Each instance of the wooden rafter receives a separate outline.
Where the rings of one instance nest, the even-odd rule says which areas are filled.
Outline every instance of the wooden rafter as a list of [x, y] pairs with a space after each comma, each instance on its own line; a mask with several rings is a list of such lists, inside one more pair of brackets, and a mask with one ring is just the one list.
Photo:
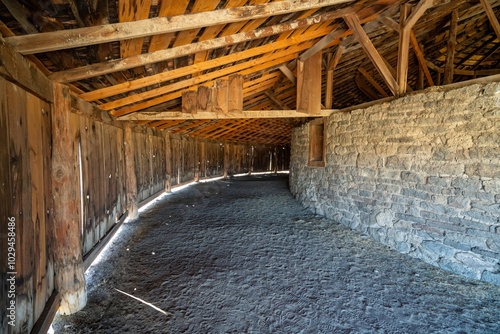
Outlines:
[[399, 87], [395, 79], [392, 75], [389, 69], [363, 29], [357, 16], [355, 15], [347, 15], [343, 17], [349, 27], [354, 33], [360, 44], [364, 50], [387, 84], [389, 88], [394, 95], [397, 95], [399, 91]]
[[494, 12], [491, 5], [488, 1], [489, 0], [480, 0], [481, 3], [485, 11], [498, 39], [500, 40], [500, 24], [498, 18]]
[[[273, 2], [259, 5], [222, 9], [209, 12], [191, 14], [172, 17], [158, 17], [145, 20], [66, 30], [40, 34], [11, 37], [6, 40], [9, 45], [22, 54], [29, 54], [60, 50], [116, 41], [195, 29], [216, 25], [226, 24], [234, 22], [252, 20], [269, 16], [285, 14], [329, 6], [354, 1], [352, 0], [312, 0], [305, 2], [297, 0]], [[47, 41], [51, 41], [50, 45]]]
[[[256, 39], [274, 35], [282, 31], [291, 30], [299, 26], [317, 24], [316, 21], [330, 20], [333, 17], [338, 17], [341, 13], [329, 13], [316, 18], [309, 18], [298, 21], [289, 22], [273, 26], [223, 37], [175, 47], [126, 58], [113, 60], [80, 67], [64, 71], [57, 72], [50, 75], [51, 79], [58, 82], [70, 82], [106, 74], [125, 70], [141, 66], [155, 63], [196, 53], [202, 51], [210, 50], [224, 47]], [[288, 39], [296, 41], [300, 38], [309, 37], [311, 33]], [[327, 31], [327, 27], [323, 30]]]

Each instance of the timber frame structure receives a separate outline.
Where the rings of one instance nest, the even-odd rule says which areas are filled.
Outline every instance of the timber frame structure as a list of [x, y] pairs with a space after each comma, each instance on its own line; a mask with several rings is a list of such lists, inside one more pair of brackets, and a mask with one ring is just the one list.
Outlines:
[[0, 4], [0, 30], [4, 45], [25, 56], [54, 82], [67, 84], [74, 95], [99, 107], [120, 120], [131, 120], [148, 127], [199, 138], [282, 145], [290, 142], [290, 129], [309, 117], [322, 116], [337, 110], [425, 88], [500, 73], [499, 47], [500, 26], [498, 21], [500, 4], [498, 0], [478, 0], [460, 1], [438, 0], [403, 1], [393, 0], [321, 0], [299, 1], [240, 0], [210, 1], [180, 0], [56, 1], [2, 0]]
[[[0, 0], [0, 197], [7, 199], [0, 207], [0, 238], [7, 240], [7, 217], [18, 222], [17, 305], [25, 310], [13, 333], [43, 332], [59, 304], [65, 314], [77, 311], [86, 304], [83, 272], [103, 244], [127, 216], [136, 217], [138, 205], [173, 186], [201, 178], [241, 172], [288, 169], [292, 129], [316, 118], [385, 102], [431, 87], [471, 80], [500, 81], [500, 0], [144, 0]], [[2, 284], [7, 279], [7, 256], [1, 258]], [[0, 328], [6, 328], [9, 318], [2, 314]], [[1, 293], [0, 302], [7, 302], [7, 294]]]

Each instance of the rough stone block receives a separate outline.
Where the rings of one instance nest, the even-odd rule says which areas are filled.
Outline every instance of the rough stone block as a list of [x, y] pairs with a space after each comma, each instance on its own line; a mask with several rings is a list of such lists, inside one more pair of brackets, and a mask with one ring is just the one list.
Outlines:
[[471, 208], [471, 202], [470, 198], [461, 196], [449, 196], [447, 200], [448, 205], [449, 205], [453, 207], [461, 209], [465, 209], [467, 210]]
[[421, 183], [425, 184], [426, 182], [426, 177], [417, 173], [408, 171], [404, 171], [402, 172], [401, 173], [401, 179], [404, 181], [417, 183]]
[[466, 267], [481, 271], [485, 270], [492, 271], [496, 271], [500, 269], [500, 267], [497, 260], [487, 258], [478, 254], [473, 253], [469, 252], [458, 252], [455, 256], [456, 260], [464, 264]]
[[425, 200], [431, 200], [431, 196], [429, 193], [409, 188], [402, 188], [401, 193], [402, 195], [420, 199]]
[[488, 282], [493, 284], [500, 285], [500, 272], [493, 272], [485, 270], [482, 274], [481, 276], [481, 280]]
[[445, 245], [449, 246], [458, 250], [465, 251], [470, 251], [472, 247], [470, 245], [463, 243], [459, 242], [449, 238], [445, 238], [443, 242]]
[[448, 178], [432, 176], [431, 176], [427, 178], [427, 184], [432, 185], [433, 185], [440, 187], [449, 187], [450, 183], [450, 179]]
[[389, 156], [391, 157], [387, 157], [385, 165], [386, 168], [400, 170], [410, 170], [411, 165], [411, 161], [409, 159], [398, 156]]
[[500, 179], [492, 179], [494, 180], [483, 181], [484, 190], [487, 192], [495, 194], [500, 194]]

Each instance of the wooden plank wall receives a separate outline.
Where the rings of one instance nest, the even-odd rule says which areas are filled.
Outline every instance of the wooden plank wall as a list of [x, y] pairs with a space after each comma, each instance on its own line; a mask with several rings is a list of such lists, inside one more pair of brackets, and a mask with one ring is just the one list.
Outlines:
[[164, 190], [166, 175], [165, 170], [166, 166], [165, 159], [165, 136], [161, 133], [156, 133], [151, 130], [147, 131], [133, 132], [132, 136], [135, 147], [135, 162], [136, 160], [135, 170], [137, 181], [137, 192], [138, 196], [137, 200], [140, 202], [147, 199], [159, 192]]
[[[52, 140], [51, 105], [45, 102], [8, 81], [0, 79], [0, 194], [3, 200], [0, 206], [0, 217], [15, 217], [17, 232], [17, 292], [17, 322], [13, 333], [29, 333], [38, 319], [54, 289], [53, 258], [49, 241], [51, 236], [51, 146]], [[229, 175], [256, 171], [266, 171], [285, 166], [281, 159], [287, 159], [290, 154], [275, 147], [221, 142], [176, 135], [171, 135], [168, 142], [165, 133], [137, 126], [133, 128], [134, 159], [137, 182], [137, 201], [143, 201], [165, 189], [167, 158], [172, 162], [172, 185], [223, 175], [225, 169]], [[78, 152], [80, 184], [75, 185], [80, 195], [79, 219], [82, 236], [82, 256], [88, 254], [113, 226], [117, 220], [127, 210], [126, 163], [123, 123], [99, 120], [82, 113], [70, 113], [70, 131], [79, 148]], [[7, 219], [0, 223], [1, 246], [6, 245]], [[1, 257], [1, 282], [6, 283], [6, 257]], [[0, 321], [4, 333], [7, 323], [6, 314], [2, 311]], [[4, 283], [0, 300], [4, 306], [7, 301]], [[226, 152], [228, 157], [226, 167], [223, 160]], [[169, 141], [171, 150], [165, 148]]]
[[83, 249], [83, 256], [90, 251], [115, 223], [118, 218], [126, 211], [125, 162], [123, 142], [123, 129], [99, 122], [83, 116], [71, 114], [70, 119], [72, 130], [79, 141], [81, 164], [80, 168], [82, 204], [83, 205], [81, 222]]
[[1, 305], [7, 306], [6, 286], [6, 273], [11, 271], [6, 266], [7, 237], [8, 217], [15, 218], [16, 235], [16, 320], [15, 327], [8, 327], [5, 309], [0, 312], [0, 333], [29, 333], [42, 312], [48, 299], [54, 291], [53, 261], [49, 243], [51, 231], [50, 201], [51, 185], [50, 159], [51, 155], [51, 118], [50, 105], [12, 83], [0, 78], [0, 195], [2, 199], [0, 206], [0, 235], [2, 250], [0, 280], [2, 284]]

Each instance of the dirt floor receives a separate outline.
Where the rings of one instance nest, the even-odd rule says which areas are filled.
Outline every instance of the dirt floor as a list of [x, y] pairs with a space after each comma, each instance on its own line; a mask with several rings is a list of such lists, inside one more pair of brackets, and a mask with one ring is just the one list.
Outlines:
[[136, 220], [126, 224], [101, 261], [87, 272], [89, 304], [81, 311], [71, 316], [57, 316], [53, 326], [55, 333], [370, 333], [500, 333], [500, 287], [459, 277], [393, 251], [345, 227], [313, 214], [296, 202], [288, 191], [287, 176], [260, 175], [199, 184], [166, 197]]

